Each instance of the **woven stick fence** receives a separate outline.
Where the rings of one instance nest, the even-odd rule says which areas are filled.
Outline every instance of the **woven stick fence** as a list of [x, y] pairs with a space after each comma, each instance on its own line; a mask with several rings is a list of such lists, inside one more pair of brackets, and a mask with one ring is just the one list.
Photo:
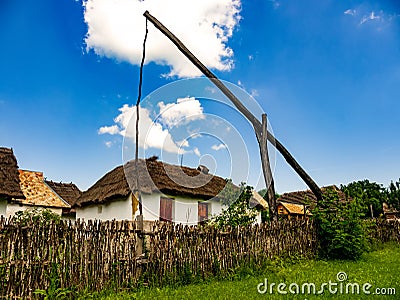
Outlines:
[[[316, 232], [313, 222], [306, 220], [286, 220], [274, 223], [238, 228], [227, 228], [220, 230], [210, 227], [192, 227], [154, 222], [150, 231], [145, 232], [145, 257], [137, 252], [138, 234], [134, 222], [121, 221], [104, 222], [92, 221], [87, 222], [33, 223], [25, 227], [10, 220], [0, 219], [0, 297], [11, 298], [30, 298], [36, 289], [47, 289], [50, 284], [50, 278], [56, 276], [60, 288], [72, 287], [76, 290], [98, 291], [111, 287], [117, 290], [134, 286], [138, 281], [160, 285], [180, 280], [182, 274], [204, 278], [228, 272], [244, 266], [250, 267], [261, 265], [273, 257], [296, 256], [313, 257], [317, 251]], [[377, 221], [370, 223], [371, 236], [383, 242], [394, 240], [400, 242], [400, 223], [396, 222], [392, 223]]]

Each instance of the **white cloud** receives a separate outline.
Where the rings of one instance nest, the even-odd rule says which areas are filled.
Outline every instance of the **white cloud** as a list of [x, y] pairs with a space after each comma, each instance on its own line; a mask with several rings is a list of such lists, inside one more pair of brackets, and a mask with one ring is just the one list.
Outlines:
[[361, 25], [369, 21], [374, 20], [380, 20], [382, 17], [382, 12], [378, 13], [380, 15], [377, 15], [373, 10], [370, 14], [366, 15], [364, 15], [360, 22], [360, 26]]
[[199, 157], [201, 156], [201, 154], [198, 148], [196, 146], [193, 150], [194, 154]]
[[344, 14], [349, 15], [355, 15], [356, 14], [356, 10], [354, 9], [349, 9], [345, 11]]
[[[141, 1], [119, 0], [85, 0], [84, 5], [84, 19], [88, 27], [87, 35], [85, 39], [87, 50], [93, 49], [96, 54], [138, 65], [140, 63], [142, 52], [142, 46], [145, 30], [145, 19], [142, 14], [147, 10], [161, 22], [183, 42], [207, 67], [223, 71], [231, 70], [233, 66], [233, 50], [227, 46], [227, 41], [232, 35], [235, 28], [240, 20], [241, 0], [235, 0], [147, 0]], [[149, 32], [146, 50], [146, 62], [153, 62], [172, 67], [168, 76], [191, 77], [200, 75], [200, 71], [190, 63], [168, 39], [151, 24], [149, 24]]]
[[254, 89], [252, 89], [250, 95], [251, 93], [251, 96], [255, 98], [259, 96], [258, 90]]
[[202, 107], [200, 101], [191, 96], [186, 98], [178, 98], [176, 103], [172, 103], [164, 104], [164, 102], [160, 102], [157, 104], [160, 110], [160, 121], [165, 125], [170, 128], [176, 126], [184, 125], [191, 121], [205, 118]]
[[269, 2], [271, 2], [274, 8], [274, 9], [278, 9], [279, 8], [281, 4], [276, 0], [269, 0]]
[[[139, 107], [139, 147], [146, 149], [150, 147], [164, 150], [171, 153], [179, 153], [177, 154], [185, 153], [185, 150], [178, 146], [167, 129], [163, 129], [162, 125], [153, 121], [150, 116], [150, 111], [145, 108]], [[120, 113], [114, 120], [115, 125], [109, 126], [104, 126], [99, 129], [99, 134], [119, 134], [135, 142], [136, 134], [136, 126], [135, 122], [136, 118], [136, 106], [130, 106], [125, 104], [119, 109]]]
[[120, 129], [119, 129], [118, 125], [114, 125], [110, 126], [104, 126], [100, 128], [99, 127], [98, 134], [107, 134], [114, 135], [120, 133]]
[[106, 141], [105, 144], [107, 148], [110, 148], [112, 146], [112, 142], [110, 141]]
[[226, 149], [226, 145], [225, 145], [221, 143], [222, 144], [216, 145], [214, 145], [210, 148], [216, 151], [223, 150], [221, 149]]
[[187, 139], [186, 139], [182, 141], [180, 141], [177, 143], [181, 146], [179, 147], [189, 147], [189, 143]]

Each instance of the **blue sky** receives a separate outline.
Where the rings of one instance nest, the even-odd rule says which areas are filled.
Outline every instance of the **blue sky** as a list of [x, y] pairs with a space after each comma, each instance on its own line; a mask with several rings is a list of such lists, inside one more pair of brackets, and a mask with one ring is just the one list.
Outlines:
[[[90, 0], [85, 8], [80, 1], [7, 1], [0, 1], [0, 146], [13, 147], [21, 168], [42, 171], [48, 179], [75, 183], [84, 191], [112, 168], [123, 163], [130, 156], [122, 151], [129, 144], [122, 137], [124, 124], [115, 119], [124, 120], [123, 107], [132, 109], [137, 97], [138, 67], [144, 30], [141, 9], [147, 8], [174, 32], [222, 79], [246, 90], [267, 114], [274, 133], [319, 185], [347, 183], [365, 178], [385, 184], [400, 177], [400, 138], [400, 4], [395, 0], [365, 1], [241, 1], [236, 0], [194, 1], [184, 5], [180, 14], [174, 9], [180, 0], [163, 1], [165, 7], [153, 3], [124, 0], [114, 1], [111, 8], [102, 0]], [[171, 136], [172, 142], [178, 145], [197, 130], [208, 133], [211, 137], [190, 138], [183, 152], [184, 163], [195, 168], [200, 161], [212, 165], [216, 162], [215, 172], [222, 176], [232, 175], [236, 181], [245, 180], [261, 189], [263, 184], [258, 183], [257, 144], [250, 126], [231, 108], [200, 98], [200, 93], [173, 94], [154, 100], [157, 89], [181, 79], [197, 75], [184, 58], [155, 29], [149, 28], [148, 59], [145, 67], [143, 91], [144, 96], [153, 95], [145, 100], [143, 108], [153, 117], [160, 113], [160, 101], [166, 106], [176, 102], [178, 98], [193, 97], [189, 110], [194, 114], [178, 126], [173, 127], [174, 115], [165, 113], [157, 124], [159, 130]], [[304, 184], [277, 153], [274, 157], [274, 175], [277, 192], [305, 189]], [[177, 153], [147, 146], [142, 155], [157, 154], [172, 162], [180, 157]], [[210, 118], [238, 129], [237, 137], [222, 136], [218, 126], [211, 127]], [[247, 169], [241, 165], [244, 159], [231, 158], [241, 154], [233, 149], [243, 149], [248, 152]], [[180, 107], [177, 116], [188, 117]], [[197, 18], [205, 22], [193, 22]]]

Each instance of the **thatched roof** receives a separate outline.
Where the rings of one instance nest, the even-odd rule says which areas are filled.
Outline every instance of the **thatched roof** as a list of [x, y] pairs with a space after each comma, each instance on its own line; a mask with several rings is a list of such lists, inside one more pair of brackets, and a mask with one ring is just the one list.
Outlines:
[[[289, 214], [304, 215], [304, 214], [311, 215], [311, 212], [306, 207], [306, 205], [290, 203], [281, 201], [278, 203], [280, 204], [286, 209]], [[278, 212], [279, 214], [279, 211]]]
[[[222, 191], [226, 184], [225, 179], [209, 174], [205, 174], [199, 170], [187, 167], [183, 167], [164, 163], [153, 158], [145, 160], [141, 159], [138, 162], [140, 185], [141, 192], [145, 194], [150, 194], [155, 192], [159, 192], [173, 196], [182, 196], [193, 197], [206, 200], [215, 197]], [[131, 161], [123, 166], [119, 166], [106, 174], [91, 187], [81, 195], [76, 204], [78, 206], [83, 206], [96, 203], [104, 203], [114, 199], [128, 196], [132, 190], [136, 190], [136, 177], [135, 162]]]
[[[303, 191], [300, 191], [285, 193], [280, 196], [277, 200], [277, 203], [281, 202], [297, 204], [304, 205], [308, 205], [312, 208], [316, 206], [317, 200], [316, 196], [313, 194], [311, 190], [307, 190]], [[339, 197], [339, 201], [341, 202], [345, 202], [347, 201], [347, 197], [337, 186], [333, 185], [324, 187], [321, 188], [322, 192], [322, 193], [326, 193], [328, 190], [332, 190], [337, 192]]]
[[20, 181], [19, 177], [17, 161], [12, 149], [0, 147], [0, 196], [8, 198], [23, 199], [25, 198], [20, 186]]
[[74, 205], [82, 193], [76, 185], [72, 183], [60, 183], [46, 180], [45, 183], [55, 192], [64, 200], [70, 204], [71, 206]]
[[250, 207], [259, 207], [259, 208], [264, 210], [268, 209], [268, 203], [257, 191], [253, 190], [252, 192], [252, 196], [250, 200]]
[[19, 175], [21, 184], [21, 188], [25, 196], [25, 199], [16, 201], [19, 203], [34, 206], [48, 207], [63, 208], [70, 208], [70, 205], [66, 202], [58, 195], [46, 184], [44, 180], [43, 173], [39, 172], [23, 170], [19, 170]]

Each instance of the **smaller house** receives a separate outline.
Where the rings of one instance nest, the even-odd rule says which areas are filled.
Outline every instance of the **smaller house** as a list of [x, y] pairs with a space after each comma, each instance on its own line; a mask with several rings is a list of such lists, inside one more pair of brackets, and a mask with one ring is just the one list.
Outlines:
[[[303, 191], [298, 191], [286, 193], [282, 194], [277, 200], [277, 209], [278, 215], [289, 218], [293, 217], [298, 219], [299, 218], [305, 218], [313, 214], [311, 212], [317, 203], [317, 199], [311, 190], [305, 190]], [[332, 190], [337, 192], [339, 197], [340, 202], [347, 202], [347, 197], [335, 184], [330, 186], [322, 187], [321, 189], [323, 193], [327, 192], [328, 190]]]
[[24, 194], [21, 189], [17, 161], [12, 149], [0, 147], [0, 215], [6, 216], [7, 212], [7, 205], [9, 201], [23, 201], [25, 198]]
[[400, 221], [400, 212], [395, 209], [391, 207], [385, 202], [383, 204], [383, 210], [384, 216], [387, 221]]
[[80, 190], [73, 184], [57, 183], [45, 180], [42, 172], [24, 170], [18, 169], [17, 160], [11, 148], [0, 147], [0, 215], [7, 217], [13, 216], [16, 212], [36, 208], [42, 209], [46, 208], [61, 216], [64, 219], [75, 219], [74, 212], [71, 208], [71, 204], [74, 204], [81, 194]]
[[294, 218], [298, 219], [302, 219], [311, 215], [312, 215], [307, 205], [303, 204], [298, 204], [280, 201], [277, 205], [277, 209], [278, 215], [283, 216], [287, 216], [288, 219]]
[[42, 172], [23, 170], [19, 170], [20, 186], [25, 198], [26, 199], [11, 200], [7, 206], [7, 216], [14, 215], [17, 211], [21, 211], [33, 208], [48, 209], [61, 216], [62, 214], [62, 210], [72, 207], [45, 183], [44, 177]]

